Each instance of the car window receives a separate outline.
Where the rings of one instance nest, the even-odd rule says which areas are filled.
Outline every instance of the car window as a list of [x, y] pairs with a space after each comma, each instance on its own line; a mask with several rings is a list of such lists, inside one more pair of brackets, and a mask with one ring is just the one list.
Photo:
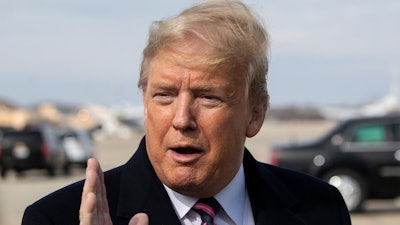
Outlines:
[[400, 141], [400, 124], [396, 123], [394, 125], [394, 134], [393, 134], [395, 142], [396, 141]]
[[32, 148], [39, 148], [41, 144], [42, 138], [39, 132], [12, 132], [4, 134], [4, 135], [2, 144], [4, 148], [12, 148], [16, 143], [20, 142], [24, 143]]
[[387, 131], [385, 125], [381, 124], [369, 124], [367, 125], [361, 125], [354, 127], [354, 128], [351, 140], [353, 142], [359, 142], [363, 143], [365, 142], [372, 143], [370, 142], [377, 143], [383, 142], [387, 141]]

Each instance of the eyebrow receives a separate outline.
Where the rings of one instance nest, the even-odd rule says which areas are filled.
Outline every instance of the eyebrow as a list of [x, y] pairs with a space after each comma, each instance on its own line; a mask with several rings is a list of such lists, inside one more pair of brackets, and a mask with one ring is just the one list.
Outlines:
[[191, 89], [192, 91], [197, 92], [206, 92], [223, 93], [228, 99], [232, 99], [234, 96], [236, 92], [236, 89], [232, 89], [228, 86], [224, 86], [227, 88], [222, 88], [222, 85], [208, 84], [199, 84], [201, 85], [197, 85]]
[[[234, 97], [234, 96], [237, 91], [236, 89], [231, 89], [230, 85], [223, 85], [212, 83], [200, 83], [195, 82], [195, 84], [190, 87], [189, 86], [190, 91], [197, 93], [200, 92], [222, 93], [224, 93], [226, 97], [230, 99]], [[179, 90], [179, 85], [180, 84], [161, 81], [156, 81], [158, 82], [152, 82], [152, 83], [150, 87], [154, 89], [158, 89], [162, 90], [173, 91]]]

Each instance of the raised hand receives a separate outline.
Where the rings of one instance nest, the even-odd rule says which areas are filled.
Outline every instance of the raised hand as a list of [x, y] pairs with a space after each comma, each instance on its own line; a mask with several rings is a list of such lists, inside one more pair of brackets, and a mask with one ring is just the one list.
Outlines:
[[[92, 158], [88, 160], [86, 171], [86, 178], [83, 189], [80, 209], [79, 213], [80, 221], [80, 225], [112, 225], [111, 217], [110, 217], [108, 204], [105, 185], [104, 180], [103, 172], [98, 161]], [[143, 213], [139, 213], [132, 217], [128, 225], [148, 225], [148, 218], [147, 214]]]
[[88, 160], [86, 171], [86, 178], [83, 189], [80, 209], [79, 214], [80, 221], [80, 225], [112, 225], [112, 223], [109, 212], [108, 203], [106, 195], [106, 188], [105, 188], [103, 172], [97, 160], [92, 158]]

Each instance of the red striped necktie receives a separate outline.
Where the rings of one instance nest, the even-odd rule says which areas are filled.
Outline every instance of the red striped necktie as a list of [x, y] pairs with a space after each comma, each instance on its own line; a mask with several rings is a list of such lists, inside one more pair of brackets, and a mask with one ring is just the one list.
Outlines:
[[202, 221], [202, 225], [214, 225], [214, 219], [216, 215], [221, 207], [217, 200], [215, 198], [211, 197], [209, 198], [199, 199], [195, 205], [193, 206], [193, 210], [194, 210], [200, 214]]

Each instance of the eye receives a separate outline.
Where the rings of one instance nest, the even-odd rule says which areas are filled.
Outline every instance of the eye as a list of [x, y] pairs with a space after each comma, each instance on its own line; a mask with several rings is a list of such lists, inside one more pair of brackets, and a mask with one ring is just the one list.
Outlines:
[[204, 95], [200, 97], [207, 100], [209, 100], [217, 99], [217, 97], [210, 95]]
[[217, 96], [208, 94], [203, 94], [205, 95], [200, 95], [199, 98], [202, 104], [206, 106], [211, 106], [209, 107], [217, 106], [221, 103], [221, 99]]
[[176, 96], [172, 93], [168, 92], [157, 92], [153, 94], [152, 99], [161, 104], [168, 104], [172, 103], [175, 97]]

